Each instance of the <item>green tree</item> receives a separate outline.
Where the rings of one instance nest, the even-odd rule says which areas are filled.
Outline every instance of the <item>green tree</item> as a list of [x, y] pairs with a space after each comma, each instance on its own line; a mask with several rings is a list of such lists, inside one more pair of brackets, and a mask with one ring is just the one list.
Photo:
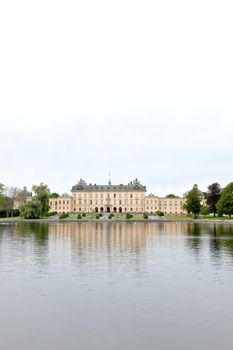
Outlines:
[[192, 189], [187, 194], [186, 198], [186, 202], [184, 205], [184, 209], [190, 214], [191, 212], [194, 216], [194, 218], [196, 218], [200, 212], [201, 208], [201, 197], [200, 193], [201, 193], [196, 184], [195, 184]]
[[4, 202], [4, 186], [1, 182], [0, 184], [0, 209], [2, 209]]
[[25, 202], [22, 203], [19, 208], [20, 214], [20, 216], [24, 218], [25, 219], [39, 219], [42, 214], [42, 204], [40, 200], [38, 198], [34, 197], [32, 200]]
[[170, 194], [166, 195], [166, 198], [176, 198], [178, 197], [174, 194]]
[[49, 198], [58, 198], [59, 196], [59, 194], [54, 192], [55, 193], [51, 193], [49, 196]]
[[49, 199], [50, 191], [48, 187], [49, 186], [43, 183], [41, 183], [37, 186], [35, 185], [34, 184], [32, 189], [36, 195], [36, 198], [41, 202], [42, 208], [42, 215], [45, 215], [49, 210]]
[[233, 182], [230, 182], [222, 191], [221, 196], [216, 205], [217, 211], [219, 216], [221, 216], [224, 214], [229, 215], [230, 218], [233, 213]]
[[208, 186], [207, 198], [207, 204], [209, 207], [211, 213], [214, 213], [214, 217], [216, 215], [217, 211], [216, 205], [219, 200], [221, 196], [221, 188], [219, 184], [220, 183], [214, 183]]
[[200, 213], [203, 215], [209, 215], [210, 213], [210, 211], [209, 206], [205, 205], [201, 205]]

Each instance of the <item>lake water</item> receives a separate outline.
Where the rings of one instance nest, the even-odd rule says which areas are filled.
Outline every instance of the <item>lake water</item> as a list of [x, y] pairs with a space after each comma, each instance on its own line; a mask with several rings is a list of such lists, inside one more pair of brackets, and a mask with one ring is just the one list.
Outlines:
[[176, 223], [103, 223], [63, 223], [45, 224], [24, 224], [0, 225], [0, 350], [156, 350], [209, 350], [232, 350], [233, 346], [233, 226], [208, 224]]

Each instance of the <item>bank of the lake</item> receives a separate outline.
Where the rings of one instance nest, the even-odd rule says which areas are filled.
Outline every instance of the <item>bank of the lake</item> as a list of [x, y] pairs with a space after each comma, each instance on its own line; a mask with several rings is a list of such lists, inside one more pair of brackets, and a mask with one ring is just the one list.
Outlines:
[[24, 219], [19, 217], [11, 218], [0, 218], [0, 224], [21, 223], [60, 223], [86, 222], [84, 223], [91, 222], [131, 222], [136, 223], [142, 222], [157, 223], [155, 222], [162, 223], [171, 222], [198, 223], [202, 223], [229, 224], [233, 224], [233, 219], [226, 218], [222, 218], [214, 217], [206, 219], [205, 218], [201, 219], [196, 219], [188, 217], [171, 217], [173, 218], [165, 217], [154, 217], [146, 219], [140, 218], [134, 218], [128, 219], [121, 217], [109, 219], [103, 217], [98, 219], [94, 218], [87, 218], [83, 217], [82, 219], [78, 219], [74, 217], [64, 219], [60, 219], [57, 215], [56, 217], [43, 218], [37, 219]]

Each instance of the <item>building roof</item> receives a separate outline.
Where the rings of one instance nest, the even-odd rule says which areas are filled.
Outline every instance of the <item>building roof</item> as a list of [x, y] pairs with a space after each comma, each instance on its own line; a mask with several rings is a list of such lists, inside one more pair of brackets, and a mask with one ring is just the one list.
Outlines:
[[120, 184], [118, 185], [112, 185], [110, 181], [107, 185], [88, 184], [82, 179], [80, 179], [78, 183], [72, 187], [71, 192], [86, 192], [84, 191], [93, 192], [97, 192], [95, 191], [104, 192], [102, 191], [111, 192], [129, 192], [133, 191], [140, 192], [146, 192], [146, 186], [143, 186], [137, 178], [133, 181], [132, 181], [127, 185]]

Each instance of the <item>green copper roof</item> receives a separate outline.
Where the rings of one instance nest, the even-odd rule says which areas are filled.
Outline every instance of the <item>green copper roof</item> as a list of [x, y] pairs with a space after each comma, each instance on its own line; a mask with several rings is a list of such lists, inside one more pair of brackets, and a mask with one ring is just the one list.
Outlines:
[[98, 191], [100, 192], [104, 191], [109, 192], [116, 192], [139, 191], [146, 192], [146, 186], [141, 185], [141, 184], [138, 179], [136, 179], [128, 184], [129, 185], [118, 184], [120, 185], [112, 185], [109, 181], [109, 184], [107, 185], [87, 184], [84, 180], [80, 179], [80, 180], [77, 184], [72, 187], [71, 192], [84, 191], [94, 192]]

